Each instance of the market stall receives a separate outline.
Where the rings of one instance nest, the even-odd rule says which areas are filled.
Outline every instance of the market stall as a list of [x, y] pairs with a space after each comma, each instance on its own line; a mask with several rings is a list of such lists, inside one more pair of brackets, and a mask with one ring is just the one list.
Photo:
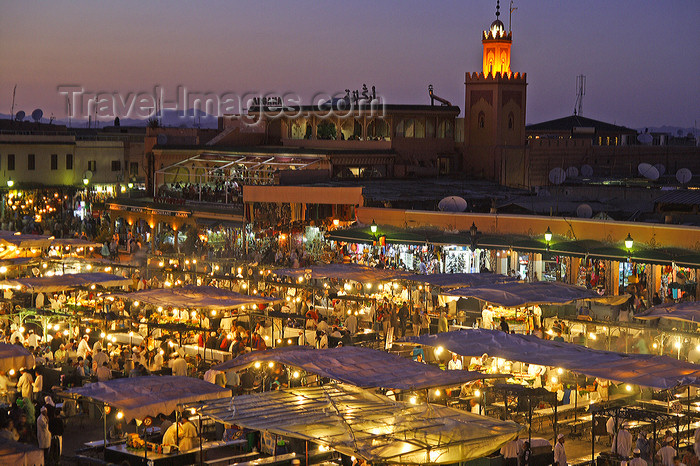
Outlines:
[[0, 464], [13, 465], [19, 465], [44, 466], [44, 452], [36, 446], [4, 439], [0, 439]]
[[700, 302], [696, 301], [683, 301], [685, 302], [663, 304], [652, 307], [641, 313], [634, 315], [634, 318], [642, 320], [656, 320], [661, 318], [695, 323], [700, 323]]
[[485, 354], [505, 360], [550, 367], [560, 368], [591, 377], [658, 389], [666, 389], [689, 385], [700, 386], [700, 365], [692, 364], [668, 357], [643, 354], [630, 354], [592, 349], [579, 345], [551, 340], [544, 340], [531, 335], [507, 334], [500, 331], [480, 329], [469, 329], [416, 337], [406, 337], [405, 341], [417, 344], [440, 347], [464, 356], [480, 356]]
[[155, 306], [166, 308], [191, 309], [200, 309], [208, 311], [217, 311], [278, 301], [278, 299], [265, 297], [257, 295], [247, 295], [211, 286], [197, 286], [191, 285], [177, 288], [167, 288], [151, 289], [127, 293], [114, 293], [112, 296]]
[[221, 422], [273, 433], [278, 436], [295, 438], [319, 444], [321, 449], [331, 449], [372, 462], [395, 464], [446, 464], [467, 461], [485, 456], [495, 451], [522, 431], [523, 427], [510, 421], [502, 421], [428, 403], [420, 404], [396, 401], [384, 396], [346, 384], [329, 384], [324, 386], [287, 389], [235, 397], [232, 401], [217, 401], [192, 405], [196, 412]]
[[34, 357], [29, 352], [29, 351], [22, 346], [17, 345], [0, 343], [0, 371], [7, 372], [13, 370], [17, 372], [21, 367], [32, 367], [34, 363]]
[[103, 272], [96, 272], [92, 273], [85, 273], [69, 274], [40, 277], [32, 277], [9, 279], [0, 281], [0, 288], [4, 288], [25, 289], [34, 293], [45, 292], [60, 292], [65, 290], [91, 286], [94, 285], [102, 287], [113, 287], [128, 286], [132, 282], [130, 278]]
[[126, 461], [132, 464], [190, 464], [195, 462], [196, 455], [208, 450], [225, 446], [221, 442], [205, 443], [201, 442], [201, 424], [198, 434], [200, 438], [192, 450], [175, 452], [177, 445], [151, 443], [145, 438], [133, 434], [128, 437], [127, 444], [107, 446], [107, 415], [113, 409], [117, 411], [116, 419], [126, 422], [137, 421], [147, 427], [153, 418], [159, 414], [170, 415], [174, 410], [177, 414], [183, 404], [221, 399], [231, 400], [231, 394], [229, 390], [202, 380], [189, 377], [167, 376], [148, 376], [143, 377], [114, 379], [71, 389], [64, 395], [75, 397], [83, 397], [95, 402], [102, 407], [104, 422], [104, 432], [105, 460], [115, 462]]
[[389, 353], [362, 347], [351, 346], [328, 349], [314, 349], [302, 346], [251, 352], [214, 367], [221, 371], [233, 369], [237, 371], [243, 370], [259, 362], [275, 362], [300, 369], [324, 377], [363, 388], [383, 388], [401, 390], [424, 390], [430, 388], [446, 386], [455, 386], [485, 378], [484, 373], [468, 371], [444, 371], [434, 366], [420, 363]]
[[482, 327], [489, 329], [494, 328], [503, 317], [508, 323], [527, 333], [540, 323], [541, 310], [539, 306], [547, 304], [565, 304], [580, 300], [588, 300], [599, 299], [600, 295], [591, 290], [581, 287], [558, 282], [538, 282], [530, 283], [511, 281], [483, 286], [467, 287], [448, 290], [442, 293], [449, 298], [474, 298], [484, 303], [481, 322]]

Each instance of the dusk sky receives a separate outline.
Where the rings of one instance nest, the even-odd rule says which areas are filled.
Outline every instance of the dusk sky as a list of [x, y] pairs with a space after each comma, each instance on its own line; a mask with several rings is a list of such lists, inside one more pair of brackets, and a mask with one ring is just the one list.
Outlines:
[[[395, 0], [195, 1], [4, 1], [0, 6], [0, 113], [10, 114], [13, 85], [17, 84], [15, 111], [42, 107], [46, 116], [66, 117], [65, 100], [57, 91], [59, 85], [79, 85], [89, 90], [123, 94], [150, 91], [158, 84], [173, 98], [178, 84], [198, 92], [233, 92], [298, 93], [309, 103], [316, 92], [335, 93], [372, 84], [387, 103], [429, 103], [427, 88], [432, 82], [437, 94], [464, 108], [464, 73], [481, 70], [481, 33], [495, 18], [495, 0], [432, 1]], [[528, 124], [570, 115], [574, 108], [576, 75], [585, 74], [588, 80], [582, 115], [631, 127], [670, 125], [690, 127], [700, 118], [700, 0], [519, 0], [512, 18], [513, 42], [511, 69], [528, 73], [527, 120]], [[501, 4], [501, 18], [508, 27], [508, 0]]]

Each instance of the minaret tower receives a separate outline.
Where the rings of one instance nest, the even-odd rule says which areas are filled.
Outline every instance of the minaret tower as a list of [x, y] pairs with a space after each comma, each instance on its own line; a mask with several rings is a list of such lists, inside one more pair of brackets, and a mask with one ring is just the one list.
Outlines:
[[483, 72], [485, 76], [492, 75], [499, 73], [505, 74], [510, 72], [510, 53], [512, 41], [512, 32], [506, 32], [504, 25], [499, 19], [500, 13], [500, 1], [497, 0], [496, 15], [496, 20], [492, 22], [489, 29], [483, 32], [482, 42], [483, 46]]
[[526, 89], [526, 74], [514, 73], [510, 70], [511, 58], [512, 32], [506, 30], [500, 19], [500, 1], [497, 1], [496, 18], [491, 24], [488, 30], [483, 31], [481, 37], [483, 49], [483, 67], [481, 72], [466, 73], [465, 82], [465, 130], [464, 169], [467, 174], [483, 177], [507, 185], [521, 184], [521, 181], [510, 179], [514, 173], [521, 173], [525, 163], [523, 157], [526, 140], [525, 129]]

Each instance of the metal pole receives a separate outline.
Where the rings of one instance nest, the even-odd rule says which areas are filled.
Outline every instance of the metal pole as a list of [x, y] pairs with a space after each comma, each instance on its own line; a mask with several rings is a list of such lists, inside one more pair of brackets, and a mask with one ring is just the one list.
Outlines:
[[554, 438], [555, 442], [557, 441], [558, 431], [558, 408], [557, 410], [558, 404], [558, 400], [555, 392], [554, 394], [554, 429]]
[[104, 437], [103, 450], [103, 458], [106, 462], [106, 458], [107, 436], [107, 419], [106, 406], [103, 402], [102, 408], [103, 408], [102, 412], [103, 418]]
[[595, 411], [592, 411], [591, 438], [591, 465], [594, 465], [595, 457], [595, 421], [596, 415]]
[[691, 412], [690, 391], [690, 385], [688, 385], [687, 390], [688, 416], [687, 414], [688, 420], [688, 432], [687, 430], [688, 439], [687, 444], [690, 445], [691, 431]]
[[652, 462], [652, 466], [655, 466], [655, 459], [656, 455], [654, 450], [656, 449], [657, 438], [656, 421], [655, 419], [653, 422], [653, 448], [650, 448], [651, 452]]
[[528, 395], [528, 444], [532, 445], [531, 444], [531, 433], [532, 425], [531, 427], [532, 421], [532, 397]]

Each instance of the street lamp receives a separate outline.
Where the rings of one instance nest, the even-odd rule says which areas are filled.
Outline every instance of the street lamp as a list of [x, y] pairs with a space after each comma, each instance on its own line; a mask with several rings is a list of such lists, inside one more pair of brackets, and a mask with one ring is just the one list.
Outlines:
[[14, 181], [10, 178], [9, 180], [8, 178], [7, 185], [10, 189], [11, 188], [14, 186]]
[[628, 251], [632, 249], [634, 243], [633, 239], [629, 233], [628, 234], [625, 240], [625, 246]]
[[375, 221], [373, 220], [372, 224], [370, 225], [370, 229], [372, 233], [372, 234], [376, 234], [378, 226], [377, 225]]
[[551, 230], [548, 225], [548, 227], [546, 231], [545, 230], [544, 236], [546, 243], [546, 248], [548, 252], [550, 248], [550, 243], [552, 239], [553, 235], [552, 231]]
[[89, 179], [87, 178], [83, 178], [82, 182], [86, 187], [89, 183]]

